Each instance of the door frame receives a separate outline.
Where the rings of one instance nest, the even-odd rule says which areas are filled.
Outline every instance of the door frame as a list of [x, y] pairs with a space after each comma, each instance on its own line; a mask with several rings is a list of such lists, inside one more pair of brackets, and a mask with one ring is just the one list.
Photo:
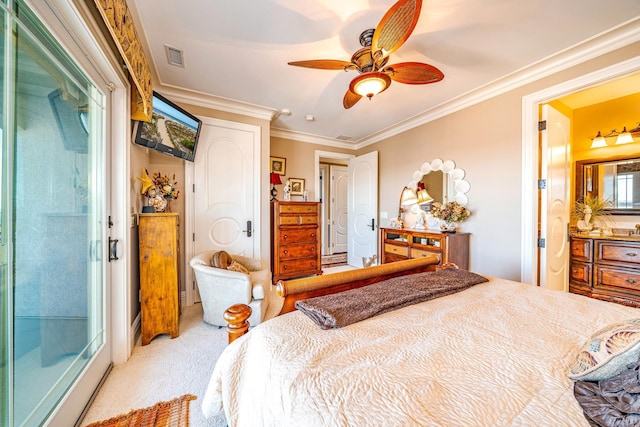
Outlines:
[[[537, 194], [538, 165], [540, 161], [538, 151], [538, 137], [539, 105], [587, 88], [640, 71], [640, 57], [635, 57], [527, 95], [522, 98], [522, 193], [521, 205], [522, 209], [521, 248], [521, 275], [520, 280], [525, 283], [534, 284], [538, 281], [537, 267], [539, 263], [537, 252], [538, 216], [538, 210], [539, 206]], [[552, 247], [546, 250], [551, 251]]]
[[[262, 160], [261, 153], [261, 130], [259, 126], [214, 118], [210, 117], [198, 116], [204, 124], [212, 126], [225, 127], [250, 133], [253, 138], [254, 165], [253, 166], [254, 174], [252, 178], [254, 189], [253, 203], [254, 207], [253, 215], [254, 257], [262, 259], [263, 255], [261, 250], [262, 246], [261, 185], [261, 164]], [[195, 168], [194, 164], [198, 157], [198, 151], [196, 150], [194, 162], [185, 162], [185, 241], [185, 252], [184, 256], [185, 274], [185, 307], [195, 304], [195, 277], [193, 269], [189, 267], [189, 262], [195, 255], [195, 244], [194, 237], [189, 238], [188, 236], [194, 236], [195, 228], [195, 182], [194, 178]], [[180, 100], [179, 96], [174, 98]]]
[[[334, 159], [339, 160], [348, 160], [356, 156], [354, 154], [342, 153], [318, 150], [314, 150], [314, 178], [315, 186], [314, 188], [315, 200], [319, 202], [320, 188], [320, 158]], [[326, 219], [328, 213], [322, 217], [321, 236], [323, 243], [323, 249], [326, 239], [327, 222]], [[325, 211], [324, 202], [322, 208], [324, 213]]]

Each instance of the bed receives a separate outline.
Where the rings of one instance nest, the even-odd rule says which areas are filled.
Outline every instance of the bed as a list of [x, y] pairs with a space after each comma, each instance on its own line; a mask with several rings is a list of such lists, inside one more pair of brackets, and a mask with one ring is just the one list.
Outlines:
[[433, 260], [387, 266], [369, 267], [343, 280], [333, 275], [281, 283], [279, 292], [285, 297], [285, 313], [256, 327], [230, 344], [218, 360], [203, 400], [203, 412], [207, 418], [225, 419], [229, 426], [453, 426], [589, 426], [573, 393], [573, 382], [567, 374], [579, 351], [594, 331], [613, 323], [639, 317], [638, 309], [497, 278], [493, 278], [456, 293], [384, 313], [342, 328], [323, 330], [303, 313], [294, 310], [293, 301], [318, 294], [317, 288], [333, 291], [415, 272], [434, 269]]

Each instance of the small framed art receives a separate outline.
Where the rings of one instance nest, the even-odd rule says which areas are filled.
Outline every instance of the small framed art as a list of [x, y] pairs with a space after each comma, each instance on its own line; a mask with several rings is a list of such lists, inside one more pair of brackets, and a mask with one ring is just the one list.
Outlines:
[[270, 157], [270, 166], [271, 172], [280, 175], [285, 175], [286, 169], [286, 160], [285, 158], [275, 157]]
[[290, 186], [290, 194], [293, 195], [297, 195], [302, 196], [304, 195], [305, 187], [305, 180], [303, 179], [293, 178], [289, 178]]

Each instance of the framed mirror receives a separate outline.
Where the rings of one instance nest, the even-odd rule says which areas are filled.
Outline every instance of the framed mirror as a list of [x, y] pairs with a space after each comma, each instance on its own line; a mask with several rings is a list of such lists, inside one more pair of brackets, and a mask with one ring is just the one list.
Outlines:
[[457, 168], [454, 161], [450, 160], [443, 161], [442, 159], [437, 158], [432, 161], [423, 163], [420, 169], [415, 171], [412, 176], [413, 180], [409, 182], [408, 187], [415, 191], [419, 182], [425, 183], [426, 188], [429, 193], [436, 201], [444, 203], [451, 201], [455, 201], [464, 206], [468, 203], [468, 198], [466, 194], [470, 188], [469, 182], [464, 179], [465, 175], [465, 171], [461, 168]]
[[586, 196], [597, 197], [601, 200], [610, 200], [613, 204], [609, 210], [611, 214], [626, 215], [640, 215], [640, 157], [622, 158], [592, 159], [577, 161], [575, 165], [576, 173], [576, 184], [575, 193], [576, 201], [583, 201]]

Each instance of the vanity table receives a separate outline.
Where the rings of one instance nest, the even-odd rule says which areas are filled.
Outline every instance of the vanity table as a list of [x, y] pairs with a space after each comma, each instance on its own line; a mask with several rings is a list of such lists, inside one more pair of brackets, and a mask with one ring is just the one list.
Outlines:
[[445, 233], [433, 230], [425, 230], [381, 228], [380, 232], [381, 252], [381, 264], [409, 259], [425, 257], [436, 254], [440, 257], [439, 265], [449, 262], [455, 263], [459, 268], [469, 270], [469, 233], [458, 232], [454, 233]]
[[576, 234], [571, 237], [570, 247], [571, 253], [569, 280], [569, 292], [640, 308], [640, 237], [608, 236], [589, 236], [589, 234]]

